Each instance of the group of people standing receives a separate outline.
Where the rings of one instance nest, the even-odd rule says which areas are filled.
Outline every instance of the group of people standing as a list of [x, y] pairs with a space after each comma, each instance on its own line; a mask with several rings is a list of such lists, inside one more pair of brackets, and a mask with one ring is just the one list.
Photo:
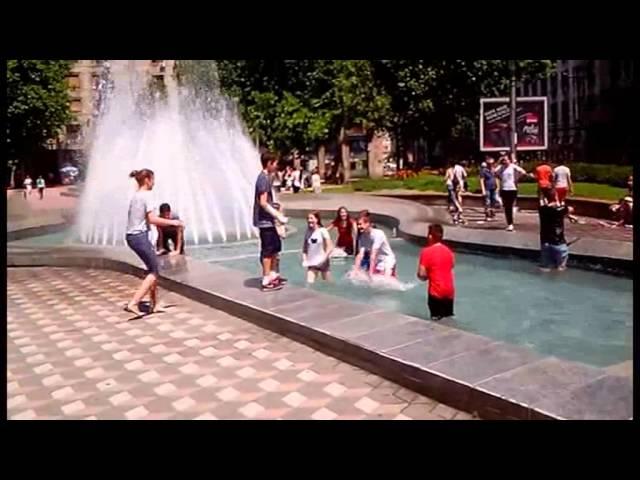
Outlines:
[[[351, 273], [380, 277], [397, 278], [397, 258], [384, 231], [374, 225], [369, 210], [360, 211], [356, 218], [352, 218], [346, 207], [340, 207], [331, 223], [324, 227], [319, 211], [312, 211], [307, 216], [307, 227], [302, 246], [302, 267], [306, 269], [306, 283], [313, 283], [319, 278], [330, 281], [331, 258], [340, 250], [340, 257], [355, 256]], [[270, 153], [262, 153], [261, 158], [262, 170], [256, 179], [253, 215], [254, 226], [260, 231], [260, 259], [262, 267], [261, 289], [266, 292], [280, 290], [288, 281], [281, 276], [279, 269], [279, 256], [282, 249], [282, 240], [286, 235], [284, 227], [289, 221], [274, 198], [271, 178], [277, 167], [277, 157]], [[429, 282], [427, 303], [433, 319], [453, 316], [454, 290], [453, 270], [455, 261], [453, 252], [442, 243], [444, 230], [440, 224], [434, 224], [429, 227], [426, 247], [421, 251], [418, 263], [417, 278]], [[333, 229], [337, 231], [337, 239], [333, 241], [330, 233]]]
[[316, 168], [311, 172], [310, 180], [302, 167], [296, 168], [288, 166], [283, 170], [276, 169], [276, 170], [273, 174], [273, 188], [278, 192], [284, 191], [287, 192], [298, 193], [310, 185], [314, 193], [321, 193], [322, 189], [321, 184], [321, 178], [318, 169]]
[[[497, 163], [491, 156], [487, 156], [480, 166], [479, 175], [480, 187], [484, 203], [485, 222], [492, 222], [495, 218], [495, 211], [502, 206], [504, 211], [507, 231], [511, 232], [515, 231], [514, 222], [514, 209], [518, 195], [518, 184], [520, 179], [527, 176], [537, 180], [538, 187], [538, 197], [540, 205], [548, 203], [548, 193], [552, 188], [554, 192], [554, 198], [559, 204], [564, 204], [567, 196], [573, 193], [573, 186], [570, 169], [562, 161], [553, 169], [546, 160], [542, 160], [533, 172], [529, 173], [519, 165], [515, 157], [503, 151], [499, 156]], [[454, 224], [464, 224], [462, 193], [468, 192], [467, 181], [468, 173], [464, 162], [456, 162], [445, 171], [445, 181], [448, 192], [448, 198]]]

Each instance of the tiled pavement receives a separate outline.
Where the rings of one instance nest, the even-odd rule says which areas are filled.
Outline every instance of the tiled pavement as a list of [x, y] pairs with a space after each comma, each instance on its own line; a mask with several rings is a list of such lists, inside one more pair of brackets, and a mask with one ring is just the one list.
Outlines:
[[176, 305], [167, 312], [132, 321], [120, 308], [140, 282], [137, 278], [107, 271], [58, 268], [20, 268], [8, 270], [7, 414], [10, 419], [471, 419], [469, 415], [432, 400], [298, 343], [232, 316], [166, 291], [161, 292], [163, 300]]

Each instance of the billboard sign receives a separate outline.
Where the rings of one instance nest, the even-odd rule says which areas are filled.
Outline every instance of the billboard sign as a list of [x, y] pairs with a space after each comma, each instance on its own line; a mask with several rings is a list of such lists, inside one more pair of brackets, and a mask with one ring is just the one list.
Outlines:
[[[518, 151], [539, 150], [545, 150], [548, 146], [548, 130], [547, 97], [521, 97], [516, 99], [516, 133], [517, 143], [516, 147]], [[494, 151], [509, 150], [511, 145], [510, 136], [510, 98], [483, 98], [480, 102], [480, 151]]]

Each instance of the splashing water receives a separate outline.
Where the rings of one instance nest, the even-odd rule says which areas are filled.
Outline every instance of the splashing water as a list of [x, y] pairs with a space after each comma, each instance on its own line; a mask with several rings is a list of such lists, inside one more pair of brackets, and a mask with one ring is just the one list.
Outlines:
[[87, 244], [114, 245], [124, 242], [129, 199], [135, 191], [135, 181], [127, 176], [134, 169], [150, 168], [155, 174], [154, 198], [158, 204], [167, 202], [186, 224], [185, 240], [191, 244], [224, 242], [253, 237], [252, 216], [253, 182], [260, 169], [258, 151], [246, 134], [238, 115], [227, 99], [212, 88], [206, 104], [194, 100], [193, 91], [179, 87], [171, 77], [166, 80], [166, 99], [159, 95], [149, 96], [148, 77], [143, 73], [141, 61], [112, 61], [108, 70], [109, 78], [101, 80], [103, 102], [96, 107], [98, 117], [88, 164], [88, 173], [81, 200], [76, 228], [78, 237]]
[[367, 287], [381, 290], [400, 291], [404, 292], [412, 289], [418, 284], [410, 282], [403, 282], [396, 278], [382, 275], [370, 275], [367, 273], [360, 270], [351, 270], [345, 275], [345, 279], [353, 285], [356, 286]]

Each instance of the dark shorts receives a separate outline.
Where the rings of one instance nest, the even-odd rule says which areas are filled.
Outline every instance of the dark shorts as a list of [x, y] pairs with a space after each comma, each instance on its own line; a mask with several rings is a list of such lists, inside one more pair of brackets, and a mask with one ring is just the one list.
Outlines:
[[454, 299], [438, 298], [428, 295], [428, 305], [430, 312], [432, 318], [437, 318], [450, 317], [454, 315], [453, 304], [454, 306]]
[[[162, 232], [162, 243], [161, 247], [165, 250], [170, 251], [169, 244], [170, 239], [173, 243], [174, 247], [177, 246], [178, 234], [178, 227], [165, 227], [161, 228]], [[181, 247], [180, 254], [184, 254], [184, 237], [183, 242]]]
[[138, 256], [142, 260], [146, 267], [148, 272], [158, 275], [159, 269], [155, 250], [148, 237], [148, 232], [141, 232], [143, 233], [131, 234], [126, 234], [126, 243]]
[[276, 227], [268, 227], [266, 228], [260, 228], [260, 236], [261, 250], [260, 254], [261, 258], [266, 258], [273, 257], [279, 254], [282, 248], [281, 239], [277, 232]]
[[316, 266], [308, 267], [309, 270], [315, 272], [320, 272], [325, 273], [330, 271], [330, 261], [328, 260], [321, 264]]

